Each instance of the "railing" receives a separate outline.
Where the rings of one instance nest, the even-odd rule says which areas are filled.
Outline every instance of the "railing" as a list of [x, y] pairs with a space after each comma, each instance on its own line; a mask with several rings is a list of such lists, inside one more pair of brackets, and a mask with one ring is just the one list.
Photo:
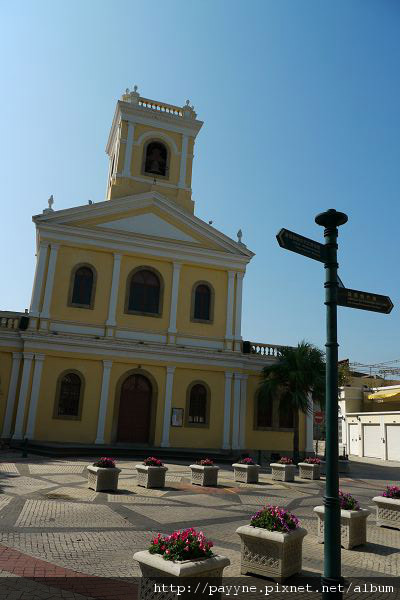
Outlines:
[[138, 103], [141, 107], [159, 111], [159, 112], [163, 112], [171, 114], [176, 116], [183, 117], [183, 112], [182, 108], [172, 105], [140, 97]]
[[0, 311], [0, 328], [3, 329], [14, 330], [26, 329], [29, 323], [29, 318], [27, 314], [18, 312], [4, 311]]
[[279, 356], [280, 350], [285, 347], [280, 345], [257, 343], [249, 341], [244, 341], [242, 351], [245, 354], [249, 354], [256, 355], [264, 357], [269, 357], [276, 358]]

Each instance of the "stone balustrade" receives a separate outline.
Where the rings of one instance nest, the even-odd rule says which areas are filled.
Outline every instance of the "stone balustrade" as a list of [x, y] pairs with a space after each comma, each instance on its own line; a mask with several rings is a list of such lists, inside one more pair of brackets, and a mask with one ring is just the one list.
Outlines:
[[138, 103], [141, 107], [150, 109], [171, 114], [175, 116], [182, 117], [183, 115], [183, 109], [180, 107], [161, 102], [148, 99], [140, 97]]
[[248, 341], [244, 341], [242, 351], [245, 354], [257, 355], [261, 357], [270, 358], [278, 358], [280, 351], [285, 346], [271, 344], [259, 343]]
[[[0, 311], [0, 327], [2, 330], [5, 329], [17, 331], [21, 329], [26, 329], [29, 321], [29, 317], [25, 313], [6, 311]], [[24, 326], [21, 326], [21, 319], [25, 318], [27, 322], [24, 322]]]

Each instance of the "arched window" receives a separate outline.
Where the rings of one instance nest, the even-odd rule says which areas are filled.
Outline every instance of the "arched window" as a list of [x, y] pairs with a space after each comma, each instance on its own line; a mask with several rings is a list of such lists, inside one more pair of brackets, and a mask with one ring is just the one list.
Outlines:
[[273, 403], [273, 401], [268, 401], [262, 400], [259, 396], [256, 399], [256, 428], [268, 428], [272, 427]]
[[292, 407], [285, 402], [281, 401], [279, 405], [279, 428], [294, 428], [294, 412]]
[[161, 314], [161, 288], [160, 279], [153, 270], [145, 269], [141, 269], [136, 271], [131, 275], [128, 287], [128, 291], [127, 312], [131, 312], [157, 316]]
[[196, 383], [189, 388], [187, 408], [187, 425], [205, 425], [208, 423], [209, 393], [205, 385], [201, 383]]
[[144, 173], [152, 175], [166, 177], [168, 173], [168, 154], [167, 147], [162, 143], [158, 141], [151, 141], [146, 147], [144, 161]]
[[83, 308], [92, 308], [94, 301], [95, 273], [94, 269], [87, 265], [83, 265], [75, 268], [72, 274], [72, 291], [70, 299], [70, 305]]
[[213, 319], [213, 300], [214, 296], [212, 287], [206, 282], [197, 282], [193, 287], [192, 293], [191, 314], [191, 319], [194, 321], [206, 322], [211, 323]]
[[75, 372], [67, 372], [61, 376], [58, 382], [57, 391], [55, 417], [62, 418], [66, 418], [79, 419], [81, 414], [82, 384], [82, 379], [80, 375]]

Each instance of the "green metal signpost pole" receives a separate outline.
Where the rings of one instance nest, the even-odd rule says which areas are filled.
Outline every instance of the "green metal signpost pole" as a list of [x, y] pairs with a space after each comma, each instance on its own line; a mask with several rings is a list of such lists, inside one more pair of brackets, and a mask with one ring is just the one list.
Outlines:
[[324, 589], [322, 597], [327, 600], [342, 599], [342, 592], [340, 587], [343, 582], [341, 575], [341, 548], [339, 490], [338, 459], [338, 353], [337, 330], [337, 294], [338, 286], [337, 271], [338, 267], [337, 258], [337, 243], [338, 231], [337, 227], [347, 222], [348, 217], [343, 213], [331, 209], [315, 217], [315, 223], [324, 227], [325, 249], [325, 268], [326, 272], [325, 283], [326, 324], [327, 328], [326, 357], [326, 484], [324, 502], [325, 507], [324, 526], [324, 574], [322, 578]]

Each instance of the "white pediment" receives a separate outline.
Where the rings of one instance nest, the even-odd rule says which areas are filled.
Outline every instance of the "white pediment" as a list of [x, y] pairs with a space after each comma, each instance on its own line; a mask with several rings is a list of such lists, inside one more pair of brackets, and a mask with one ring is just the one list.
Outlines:
[[194, 243], [200, 243], [196, 239], [190, 236], [181, 230], [152, 213], [145, 213], [111, 221], [109, 222], [98, 224], [98, 227], [133, 233], [143, 234], [148, 236], [166, 238]]

